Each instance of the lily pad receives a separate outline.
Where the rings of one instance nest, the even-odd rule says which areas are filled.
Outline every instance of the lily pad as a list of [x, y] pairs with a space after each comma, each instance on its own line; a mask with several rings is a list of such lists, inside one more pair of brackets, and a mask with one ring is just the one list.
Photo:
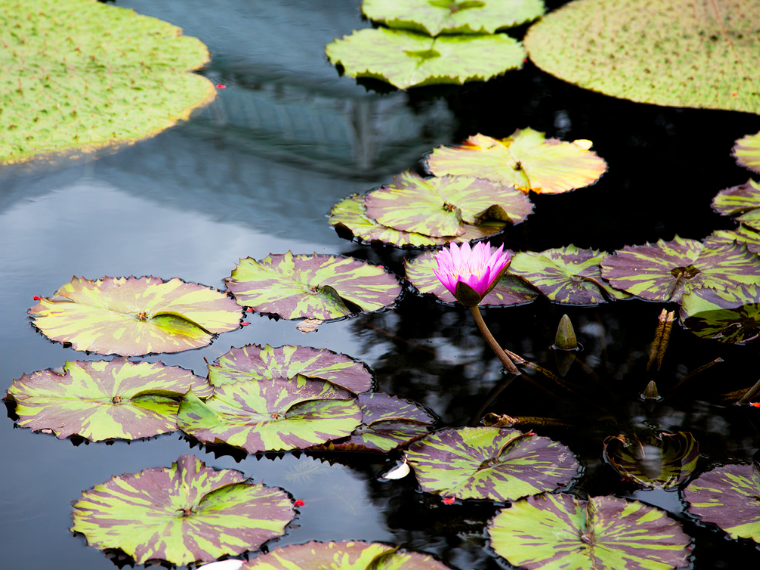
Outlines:
[[705, 243], [707, 247], [714, 247], [719, 244], [721, 245], [726, 243], [735, 242], [745, 244], [748, 250], [756, 254], [760, 254], [760, 232], [754, 230], [742, 224], [735, 230], [718, 230], [714, 231], [706, 238]]
[[622, 477], [645, 487], [669, 489], [680, 485], [689, 479], [696, 468], [699, 457], [699, 445], [690, 432], [669, 433], [661, 432], [658, 433], [634, 434], [631, 438], [624, 435], [609, 437], [604, 440], [604, 458]]
[[427, 168], [437, 176], [452, 175], [480, 177], [520, 189], [525, 192], [532, 191], [537, 193], [556, 194], [584, 187], [596, 182], [606, 170], [606, 162], [592, 151], [586, 149], [579, 145], [554, 139], [545, 139], [544, 133], [527, 128], [516, 130], [510, 137], [500, 140], [479, 134], [470, 137], [459, 146], [449, 147], [442, 146], [434, 150], [427, 160]]
[[540, 291], [553, 302], [569, 304], [592, 305], [607, 302], [607, 299], [621, 299], [630, 297], [629, 294], [613, 288], [602, 278], [599, 264], [607, 254], [596, 250], [579, 248], [573, 245], [547, 250], [541, 252], [520, 252], [516, 254], [509, 268], [510, 273], [521, 277]]
[[707, 246], [699, 241], [677, 237], [668, 242], [659, 239], [657, 243], [638, 246], [627, 246], [601, 261], [602, 275], [612, 286], [647, 300], [681, 302], [683, 295], [699, 288], [710, 288], [723, 290], [742, 284], [760, 284], [760, 258], [747, 250], [746, 246], [734, 243], [717, 246]]
[[733, 152], [738, 164], [756, 172], [760, 174], [760, 132], [753, 135], [748, 135], [736, 141], [733, 148]]
[[187, 117], [193, 109], [214, 100], [216, 90], [207, 78], [186, 72], [202, 67], [209, 59], [207, 48], [197, 38], [183, 37], [181, 29], [166, 22], [136, 14], [131, 10], [109, 6], [90, 0], [26, 0], [22, 2], [4, 3], [0, 10], [0, 26], [3, 48], [0, 52], [0, 66], [4, 71], [0, 86], [0, 107], [3, 111], [3, 126], [0, 138], [0, 162], [10, 163], [28, 160], [37, 154], [76, 150], [89, 150], [150, 137]]
[[70, 530], [85, 534], [89, 545], [99, 549], [121, 549], [141, 564], [154, 559], [166, 560], [179, 566], [198, 561], [212, 561], [222, 556], [257, 549], [266, 541], [284, 534], [286, 526], [295, 516], [290, 497], [281, 489], [252, 483], [240, 472], [228, 469], [219, 471], [207, 466], [193, 455], [183, 455], [169, 468], [150, 468], [137, 473], [117, 476], [82, 493], [82, 497], [74, 505], [74, 525]]
[[636, 501], [629, 501], [611, 496], [593, 497], [586, 501], [564, 494], [546, 494], [526, 498], [499, 512], [488, 527], [492, 548], [512, 565], [531, 570], [557, 568], [592, 570], [601, 568], [662, 570], [689, 566], [691, 538], [683, 532], [680, 523], [672, 519], [663, 511]]
[[712, 203], [713, 209], [723, 215], [732, 216], [736, 216], [737, 220], [757, 230], [760, 230], [760, 184], [750, 179], [747, 183], [726, 189], [719, 192], [714, 198]]
[[[437, 251], [429, 251], [421, 254], [412, 260], [405, 260], [406, 279], [422, 294], [432, 294], [445, 303], [456, 303], [455, 297], [441, 282], [433, 271], [438, 267], [436, 260]], [[539, 295], [534, 289], [527, 285], [520, 279], [512, 275], [505, 273], [494, 288], [484, 297], [480, 304], [482, 306], [502, 306], [526, 304], [531, 302]]]
[[256, 311], [276, 314], [287, 319], [314, 318], [325, 320], [343, 317], [352, 313], [346, 301], [365, 311], [374, 311], [390, 305], [402, 291], [396, 278], [382, 268], [353, 258], [327, 255], [293, 255], [290, 251], [285, 254], [271, 254], [259, 262], [251, 258], [241, 259], [229, 278], [224, 279], [228, 288], [235, 296], [240, 305], [253, 307]]
[[704, 289], [695, 290], [684, 296], [680, 316], [685, 328], [700, 337], [727, 343], [741, 344], [755, 340], [760, 334], [760, 287], [752, 285], [737, 287], [723, 291]]
[[646, 0], [578, 0], [552, 12], [530, 28], [524, 40], [533, 61], [540, 69], [572, 84], [609, 95], [639, 102], [678, 107], [721, 109], [760, 113], [760, 76], [753, 71], [760, 68], [760, 41], [755, 23], [760, 20], [760, 6], [755, 0], [709, 0], [662, 2]]
[[567, 447], [548, 438], [516, 430], [493, 427], [466, 428], [439, 431], [411, 444], [405, 456], [415, 473], [422, 490], [445, 496], [451, 496], [463, 499], [487, 499], [495, 501], [512, 501], [525, 496], [554, 490], [569, 484], [579, 475], [580, 467], [575, 457]]
[[477, 225], [481, 220], [493, 218], [517, 224], [523, 221], [533, 211], [533, 205], [527, 197], [513, 187], [507, 187], [483, 179], [448, 176], [437, 178], [423, 178], [411, 170], [394, 177], [391, 183], [369, 193], [364, 200], [366, 216], [384, 225], [400, 231], [413, 232], [433, 237], [455, 237], [465, 234], [465, 224]]
[[686, 510], [706, 522], [717, 525], [733, 539], [748, 538], [760, 544], [760, 502], [756, 499], [760, 494], [760, 465], [756, 462], [750, 465], [741, 465], [737, 464], [721, 466], [701, 475], [687, 486], [684, 492], [684, 500], [690, 504]]
[[499, 30], [527, 23], [543, 15], [544, 7], [542, 0], [363, 0], [362, 11], [367, 18], [393, 28], [409, 29], [435, 36], [441, 33], [450, 34], [492, 34]]
[[71, 281], [56, 291], [57, 298], [44, 298], [28, 311], [36, 327], [51, 340], [71, 344], [75, 350], [124, 356], [137, 356], [153, 353], [179, 352], [208, 345], [216, 334], [238, 329], [242, 314], [239, 306], [224, 293], [199, 284], [182, 282], [178, 277], [165, 282], [156, 277], [126, 278], [105, 277], [96, 281], [74, 277]]
[[517, 40], [503, 34], [487, 35], [463, 35], [431, 37], [407, 31], [379, 28], [356, 31], [350, 36], [335, 40], [326, 46], [326, 54], [333, 65], [342, 65], [347, 76], [373, 78], [388, 82], [400, 89], [423, 85], [449, 83], [460, 84], [475, 80], [485, 81], [508, 70], [522, 68], [525, 51]]
[[153, 363], [146, 362], [134, 363], [124, 358], [117, 358], [111, 361], [81, 361], [65, 362], [62, 374], [51, 370], [38, 371], [15, 380], [6, 395], [17, 402], [15, 413], [19, 416], [18, 426], [39, 430], [51, 430], [61, 439], [75, 435], [94, 441], [116, 438], [129, 440], [148, 437], [177, 430], [176, 420], [180, 397], [192, 389], [201, 397], [209, 397], [214, 391], [207, 381], [180, 367], [168, 367], [159, 362]]

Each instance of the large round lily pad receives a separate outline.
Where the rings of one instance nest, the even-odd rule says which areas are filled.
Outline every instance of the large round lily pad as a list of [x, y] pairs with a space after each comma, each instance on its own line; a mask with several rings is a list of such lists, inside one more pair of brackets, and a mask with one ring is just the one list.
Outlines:
[[747, 135], [741, 139], [737, 140], [733, 148], [733, 152], [738, 164], [756, 172], [760, 173], [760, 132], [751, 135]]
[[85, 534], [89, 545], [99, 549], [121, 549], [141, 564], [153, 559], [162, 559], [181, 566], [197, 561], [212, 561], [222, 556], [257, 549], [268, 540], [284, 534], [286, 525], [295, 517], [290, 497], [283, 490], [250, 483], [244, 475], [234, 470], [216, 471], [192, 455], [183, 455], [169, 468], [149, 468], [138, 473], [121, 475], [82, 493], [82, 497], [74, 505], [74, 525], [70, 530]]
[[593, 497], [586, 501], [564, 494], [545, 494], [526, 498], [499, 512], [488, 528], [492, 548], [513, 565], [530, 570], [564, 568], [577, 570], [616, 569], [634, 569], [662, 570], [689, 566], [691, 538], [683, 532], [680, 523], [672, 519], [663, 511], [636, 501], [629, 501], [611, 496]]
[[19, 416], [18, 425], [36, 430], [52, 430], [60, 439], [76, 435], [95, 441], [116, 438], [134, 440], [177, 430], [176, 421], [180, 397], [192, 389], [201, 397], [208, 397], [214, 392], [207, 381], [182, 368], [165, 366], [161, 363], [134, 363], [124, 358], [117, 358], [111, 361], [80, 361], [66, 362], [61, 373], [50, 370], [39, 371], [15, 380], [8, 391], [8, 396], [17, 402], [15, 413]]
[[685, 328], [700, 337], [727, 343], [742, 344], [757, 339], [760, 334], [760, 287], [754, 285], [737, 287], [722, 291], [707, 289], [695, 290], [683, 297], [680, 317]]
[[714, 198], [712, 204], [713, 208], [722, 215], [735, 216], [735, 219], [757, 230], [760, 230], [760, 184], [750, 179], [747, 183], [726, 189], [719, 192]]
[[754, 0], [673, 0], [665, 2], [646, 0], [576, 0], [547, 15], [530, 29], [524, 40], [533, 62], [541, 69], [566, 81], [587, 89], [638, 102], [678, 107], [722, 109], [760, 113], [760, 76], [755, 71], [760, 68], [760, 40], [756, 25], [760, 18], [760, 5]]
[[239, 328], [242, 314], [240, 307], [224, 293], [199, 284], [182, 282], [178, 277], [166, 282], [156, 277], [126, 278], [105, 277], [96, 281], [74, 277], [71, 281], [56, 291], [57, 298], [43, 298], [28, 311], [37, 327], [51, 340], [71, 344], [76, 350], [125, 356], [137, 356], [152, 353], [176, 352], [203, 347], [210, 343], [214, 335]]

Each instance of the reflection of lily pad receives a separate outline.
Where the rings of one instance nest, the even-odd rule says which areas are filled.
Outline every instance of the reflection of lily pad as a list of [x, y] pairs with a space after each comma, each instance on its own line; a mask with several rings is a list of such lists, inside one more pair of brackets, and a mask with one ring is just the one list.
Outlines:
[[760, 335], [760, 286], [741, 286], [722, 291], [707, 289], [696, 290], [684, 296], [680, 316], [685, 328], [700, 337], [712, 339], [723, 342], [740, 344], [754, 340]]
[[287, 319], [304, 318], [332, 319], [347, 316], [352, 312], [346, 302], [353, 304], [366, 311], [375, 311], [391, 304], [402, 291], [397, 279], [380, 267], [348, 257], [324, 255], [294, 255], [288, 252], [284, 254], [271, 254], [259, 262], [250, 258], [242, 259], [226, 281], [228, 287], [241, 305], [253, 307], [256, 311], [277, 314]]
[[[456, 301], [454, 296], [441, 282], [433, 271], [438, 267], [435, 259], [437, 252], [431, 251], [423, 253], [410, 261], [405, 261], [406, 277], [421, 294], [433, 294], [440, 300], [447, 303], [452, 303]], [[518, 278], [508, 274], [504, 274], [499, 282], [483, 299], [480, 304], [484, 306], [496, 306], [517, 305], [531, 302], [538, 296], [537, 292]]]
[[606, 170], [606, 162], [593, 152], [575, 144], [552, 139], [545, 139], [544, 134], [529, 128], [518, 130], [509, 137], [501, 140], [478, 134], [470, 137], [461, 145], [452, 147], [439, 147], [427, 158], [427, 168], [437, 176], [452, 175], [480, 177], [499, 182], [507, 186], [514, 186], [526, 192], [547, 193], [553, 194], [565, 192], [593, 184]]
[[735, 230], [716, 230], [706, 238], [705, 243], [707, 247], [714, 247], [718, 244], [722, 244], [729, 243], [734, 241], [745, 244], [749, 251], [760, 255], [760, 232], [754, 230], [742, 224]]
[[760, 173], [760, 132], [753, 135], [748, 135], [736, 141], [733, 150], [733, 154], [739, 164], [753, 171]]
[[760, 230], [760, 184], [750, 179], [747, 183], [726, 189], [719, 192], [714, 198], [712, 204], [713, 208], [722, 215], [735, 216], [737, 220], [757, 230]]
[[133, 363], [123, 358], [117, 358], [112, 361], [87, 362], [83, 361], [66, 362], [60, 374], [51, 370], [38, 371], [14, 381], [7, 395], [18, 403], [15, 412], [19, 417], [19, 425], [34, 430], [50, 429], [60, 438], [76, 435], [95, 441], [114, 438], [133, 439], [148, 437], [177, 430], [176, 419], [180, 397], [192, 388], [200, 397], [209, 397], [213, 391], [206, 380], [178, 367], [168, 367], [160, 363]]
[[629, 295], [612, 287], [602, 278], [599, 264], [607, 254], [596, 250], [578, 248], [573, 245], [547, 250], [541, 252], [521, 252], [516, 254], [510, 266], [509, 272], [521, 277], [538, 289], [552, 301], [560, 303], [589, 305], [607, 302], [604, 294], [613, 299], [627, 298]]
[[678, 107], [722, 109], [760, 113], [760, 76], [754, 71], [760, 68], [760, 45], [756, 25], [760, 18], [760, 5], [754, 0], [712, 0], [653, 2], [649, 0], [578, 0], [550, 13], [530, 29], [524, 40], [533, 61], [539, 68], [563, 80], [587, 89], [638, 102]]
[[656, 434], [651, 433], [640, 436], [636, 434], [632, 437], [622, 435], [606, 438], [604, 442], [604, 456], [606, 461], [624, 477], [646, 487], [658, 487], [667, 489], [679, 486], [687, 480], [695, 470], [699, 456], [699, 445], [689, 432], [678, 432], [674, 434], [661, 432]]
[[445, 83], [462, 84], [467, 81], [478, 80], [484, 81], [511, 69], [522, 68], [525, 51], [519, 42], [503, 34], [487, 35], [459, 35], [434, 38], [411, 32], [380, 28], [356, 31], [352, 35], [334, 41], [326, 46], [326, 54], [334, 65], [341, 64], [348, 76], [380, 79], [388, 82], [400, 89], [423, 85]]
[[532, 496], [515, 503], [508, 509], [503, 509], [493, 520], [488, 528], [493, 549], [513, 565], [531, 570], [561, 568], [591, 570], [602, 568], [621, 569], [631, 568], [661, 570], [688, 566], [690, 537], [684, 533], [679, 523], [667, 516], [665, 512], [637, 501], [630, 501], [610, 496], [590, 498], [586, 501], [565, 494]]
[[466, 499], [488, 499], [496, 501], [511, 501], [526, 496], [554, 490], [570, 483], [579, 474], [579, 465], [574, 455], [563, 445], [548, 438], [516, 430], [491, 427], [448, 429], [430, 435], [411, 444], [405, 455], [423, 491]]
[[267, 540], [284, 534], [286, 525], [295, 517], [291, 501], [283, 490], [250, 483], [240, 472], [232, 470], [215, 471], [192, 455], [183, 455], [169, 468], [150, 468], [135, 474], [120, 475], [84, 493], [74, 505], [74, 525], [71, 530], [85, 534], [89, 545], [99, 549], [121, 549], [141, 564], [152, 559], [163, 559], [180, 566], [197, 561], [211, 561], [224, 555], [258, 549]]
[[75, 350], [126, 356], [136, 356], [151, 353], [176, 352], [203, 347], [210, 343], [214, 335], [239, 328], [241, 313], [240, 307], [224, 293], [195, 283], [186, 283], [175, 277], [166, 283], [155, 277], [105, 278], [95, 281], [75, 277], [55, 293], [64, 300], [43, 298], [29, 312], [36, 326], [51, 340], [72, 344]]

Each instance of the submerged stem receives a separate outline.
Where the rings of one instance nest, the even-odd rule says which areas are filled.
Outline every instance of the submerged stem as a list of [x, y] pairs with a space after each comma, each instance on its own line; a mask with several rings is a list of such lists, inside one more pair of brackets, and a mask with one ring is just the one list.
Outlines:
[[469, 307], [481, 332], [489, 346], [501, 361], [508, 372], [517, 376], [522, 374], [509, 357], [497, 342], [486, 325], [484, 321], [477, 305]]

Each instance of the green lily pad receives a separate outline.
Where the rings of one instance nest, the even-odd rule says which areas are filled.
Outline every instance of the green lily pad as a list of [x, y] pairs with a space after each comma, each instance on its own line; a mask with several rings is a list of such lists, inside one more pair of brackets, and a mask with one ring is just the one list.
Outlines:
[[411, 32], [379, 28], [356, 31], [350, 36], [335, 40], [326, 46], [326, 54], [333, 65], [342, 65], [347, 76], [373, 78], [388, 82], [400, 89], [423, 85], [449, 83], [460, 84], [475, 80], [485, 81], [508, 70], [522, 68], [525, 52], [519, 42], [504, 34], [442, 36], [435, 38]]
[[448, 429], [434, 433], [411, 444], [405, 455], [407, 461], [414, 471], [423, 491], [466, 499], [487, 499], [495, 501], [512, 501], [525, 496], [554, 490], [567, 485], [579, 475], [580, 467], [575, 457], [567, 447], [548, 438], [516, 430], [493, 427]]
[[276, 314], [287, 319], [314, 318], [325, 320], [343, 317], [352, 313], [346, 301], [365, 311], [375, 311], [391, 305], [402, 290], [396, 278], [382, 268], [353, 258], [327, 255], [293, 255], [290, 251], [285, 254], [271, 254], [259, 262], [251, 258], [241, 259], [229, 278], [224, 280], [240, 305], [253, 307], [256, 311]]
[[138, 356], [150, 353], [171, 353], [207, 346], [216, 334], [237, 329], [242, 315], [240, 307], [224, 293], [195, 283], [186, 283], [176, 277], [166, 282], [156, 277], [126, 278], [105, 277], [96, 281], [74, 277], [71, 281], [56, 291], [57, 298], [43, 298], [28, 311], [38, 329], [51, 340], [71, 344], [75, 350], [124, 356]]
[[662, 570], [689, 566], [691, 538], [683, 532], [680, 523], [670, 518], [665, 512], [637, 501], [629, 501], [611, 496], [593, 497], [586, 501], [564, 494], [545, 494], [526, 498], [499, 512], [488, 527], [492, 548], [512, 565], [531, 570], [561, 568], [591, 570], [603, 568], [620, 569]]
[[99, 549], [121, 549], [141, 564], [153, 559], [163, 559], [180, 566], [197, 561], [212, 561], [224, 555], [233, 555], [258, 548], [266, 541], [284, 534], [286, 526], [295, 516], [290, 497], [281, 489], [250, 483], [244, 475], [234, 470], [214, 470], [192, 455], [183, 455], [169, 468], [149, 468], [138, 473], [121, 475], [82, 493], [82, 497], [74, 505], [74, 525], [70, 530], [85, 534], [89, 545]]
[[150, 137], [187, 117], [191, 110], [215, 99], [215, 89], [207, 78], [186, 72], [202, 67], [209, 60], [207, 48], [195, 38], [181, 36], [181, 29], [160, 20], [139, 15], [128, 9], [109, 6], [90, 0], [26, 0], [21, 2], [4, 3], [0, 10], [0, 38], [4, 47], [0, 52], [0, 66], [4, 71], [0, 84], [0, 107], [3, 111], [2, 132], [0, 139], [0, 162], [10, 163], [28, 160], [38, 154], [75, 150], [86, 151]]
[[719, 246], [708, 246], [698, 241], [676, 237], [668, 243], [661, 239], [655, 244], [648, 244], [641, 246], [627, 246], [604, 259], [601, 264], [603, 277], [614, 287], [648, 300], [680, 302], [683, 295], [699, 288], [710, 288], [723, 290], [742, 284], [760, 284], [760, 259], [743, 245], [732, 243]]
[[712, 339], [727, 343], [742, 344], [757, 339], [760, 334], [760, 287], [752, 285], [737, 287], [723, 291], [704, 289], [695, 290], [684, 296], [680, 316], [685, 328], [700, 337]]
[[756, 254], [760, 254], [760, 232], [754, 230], [741, 223], [736, 230], [718, 230], [714, 231], [706, 238], [705, 243], [707, 247], [713, 247], [733, 242], [742, 243], [746, 246], [748, 250]]
[[[412, 260], [405, 260], [406, 279], [422, 294], [432, 294], [444, 303], [455, 303], [456, 299], [452, 293], [443, 285], [433, 271], [438, 267], [435, 259], [437, 251], [428, 251], [421, 254]], [[531, 302], [539, 295], [534, 289], [527, 285], [520, 279], [512, 275], [505, 273], [496, 285], [483, 299], [479, 305], [484, 306], [502, 306], [526, 304]]]
[[544, 7], [542, 0], [363, 0], [362, 11], [367, 18], [393, 28], [409, 29], [434, 36], [441, 33], [450, 34], [492, 34], [499, 30], [527, 23], [543, 15]]
[[750, 179], [747, 183], [720, 191], [714, 198], [712, 204], [714, 210], [723, 215], [732, 216], [736, 216], [737, 220], [757, 230], [760, 230], [760, 184]]
[[747, 135], [741, 139], [737, 140], [733, 148], [733, 154], [736, 159], [738, 164], [756, 172], [760, 174], [760, 132], [753, 135]]
[[584, 187], [596, 182], [606, 170], [606, 162], [593, 152], [577, 144], [546, 138], [543, 133], [527, 128], [516, 130], [510, 137], [500, 140], [479, 134], [470, 137], [459, 146], [449, 147], [442, 146], [434, 150], [426, 162], [427, 168], [437, 176], [451, 175], [474, 176], [498, 182], [507, 186], [514, 186], [525, 192], [556, 194]]
[[687, 432], [667, 433], [663, 432], [636, 434], [629, 438], [624, 435], [607, 437], [604, 441], [604, 458], [622, 477], [645, 487], [669, 489], [680, 485], [690, 478], [696, 468], [699, 457], [699, 446], [692, 434]]
[[7, 393], [8, 397], [16, 401], [16, 413], [19, 417], [18, 425], [36, 430], [51, 430], [60, 439], [75, 435], [94, 441], [116, 438], [129, 440], [148, 437], [177, 430], [176, 420], [180, 397], [192, 388], [200, 397], [209, 397], [214, 391], [207, 381], [182, 368], [165, 366], [161, 363], [134, 363], [124, 358], [117, 358], [111, 361], [81, 361], [65, 362], [62, 374], [51, 370], [38, 371], [15, 380]]
[[760, 44], [755, 23], [760, 20], [760, 5], [753, 0], [698, 0], [694, 2], [652, 2], [648, 0], [578, 0], [552, 12], [530, 28], [524, 40], [533, 61], [540, 69], [572, 84], [609, 95], [639, 102], [678, 107], [721, 109], [760, 113], [760, 76], [753, 71], [760, 68]]
[[509, 268], [510, 273], [521, 277], [540, 291], [553, 302], [569, 304], [592, 305], [607, 302], [607, 298], [616, 299], [629, 298], [629, 294], [613, 288], [602, 278], [599, 264], [608, 253], [590, 249], [582, 249], [572, 245], [546, 250], [542, 252], [520, 252], [516, 254]]

